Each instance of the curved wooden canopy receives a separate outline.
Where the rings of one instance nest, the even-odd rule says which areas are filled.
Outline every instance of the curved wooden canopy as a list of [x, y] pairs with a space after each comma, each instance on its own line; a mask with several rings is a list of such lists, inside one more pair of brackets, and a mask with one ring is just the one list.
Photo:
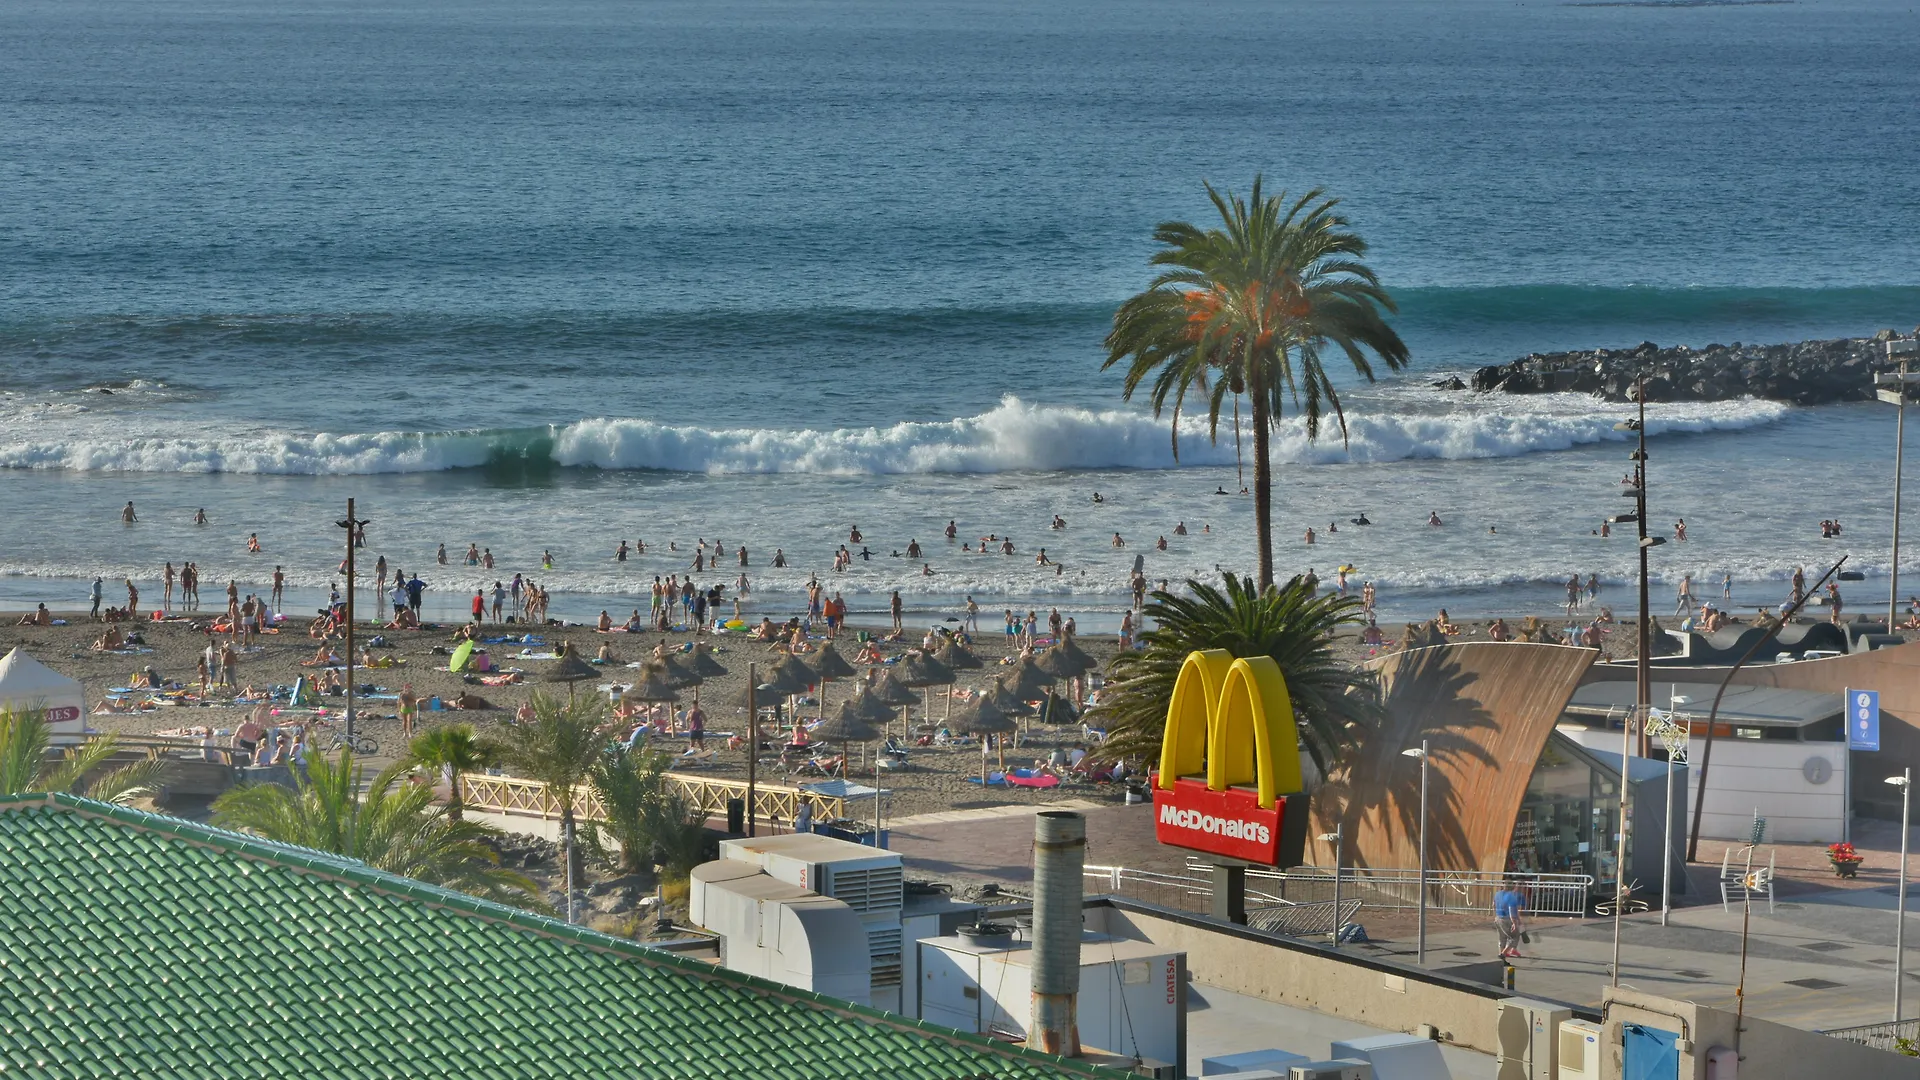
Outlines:
[[1428, 845], [1429, 866], [1442, 870], [1503, 870], [1521, 801], [1538, 759], [1574, 691], [1598, 654], [1594, 649], [1520, 642], [1463, 642], [1391, 653], [1365, 665], [1379, 678], [1386, 718], [1313, 797], [1308, 857], [1317, 865], [1332, 866], [1332, 844], [1316, 838], [1342, 824], [1345, 838], [1344, 865], [1410, 869], [1418, 865], [1420, 761], [1402, 754], [1427, 739], [1430, 756]]

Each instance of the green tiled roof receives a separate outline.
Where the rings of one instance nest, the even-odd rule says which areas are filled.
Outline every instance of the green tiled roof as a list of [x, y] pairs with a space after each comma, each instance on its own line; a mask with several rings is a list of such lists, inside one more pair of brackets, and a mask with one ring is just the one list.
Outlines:
[[754, 1078], [769, 1080], [991, 1080], [1117, 1074], [799, 991], [373, 870], [353, 861], [65, 795], [0, 796], [0, 1078], [168, 1077], [180, 1080], [450, 1077], [464, 1080]]

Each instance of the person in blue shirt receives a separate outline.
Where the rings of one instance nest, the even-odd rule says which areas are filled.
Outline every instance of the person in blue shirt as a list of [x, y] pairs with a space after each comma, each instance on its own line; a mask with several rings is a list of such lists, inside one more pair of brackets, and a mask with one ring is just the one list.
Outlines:
[[1516, 958], [1520, 956], [1519, 947], [1522, 940], [1522, 915], [1525, 905], [1525, 897], [1515, 880], [1510, 877], [1493, 899], [1493, 909], [1500, 942], [1500, 957], [1505, 958]]

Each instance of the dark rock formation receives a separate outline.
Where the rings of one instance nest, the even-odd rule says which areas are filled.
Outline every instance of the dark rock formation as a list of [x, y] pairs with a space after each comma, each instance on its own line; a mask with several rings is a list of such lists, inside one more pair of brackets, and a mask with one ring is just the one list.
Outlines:
[[[1775, 345], [1712, 344], [1697, 350], [1687, 346], [1662, 348], [1648, 341], [1632, 349], [1599, 350], [1532, 354], [1507, 364], [1478, 368], [1471, 381], [1473, 391], [1519, 393], [1570, 392], [1592, 393], [1614, 402], [1632, 401], [1635, 379], [1644, 373], [1646, 401], [1712, 401], [1751, 396], [1808, 405], [1873, 400], [1872, 372], [1889, 368], [1886, 343], [1900, 338], [1885, 330], [1873, 338], [1824, 340]], [[1459, 388], [1444, 380], [1434, 385], [1449, 389]]]

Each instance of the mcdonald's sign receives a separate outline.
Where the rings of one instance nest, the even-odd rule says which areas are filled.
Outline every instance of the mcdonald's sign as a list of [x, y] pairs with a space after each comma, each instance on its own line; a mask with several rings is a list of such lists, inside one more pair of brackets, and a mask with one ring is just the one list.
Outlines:
[[1279, 865], [1284, 854], [1297, 863], [1304, 841], [1305, 799], [1293, 708], [1283, 675], [1271, 657], [1236, 658], [1222, 649], [1191, 652], [1181, 666], [1169, 704], [1160, 762], [1154, 786], [1156, 836], [1161, 843], [1268, 865]]

